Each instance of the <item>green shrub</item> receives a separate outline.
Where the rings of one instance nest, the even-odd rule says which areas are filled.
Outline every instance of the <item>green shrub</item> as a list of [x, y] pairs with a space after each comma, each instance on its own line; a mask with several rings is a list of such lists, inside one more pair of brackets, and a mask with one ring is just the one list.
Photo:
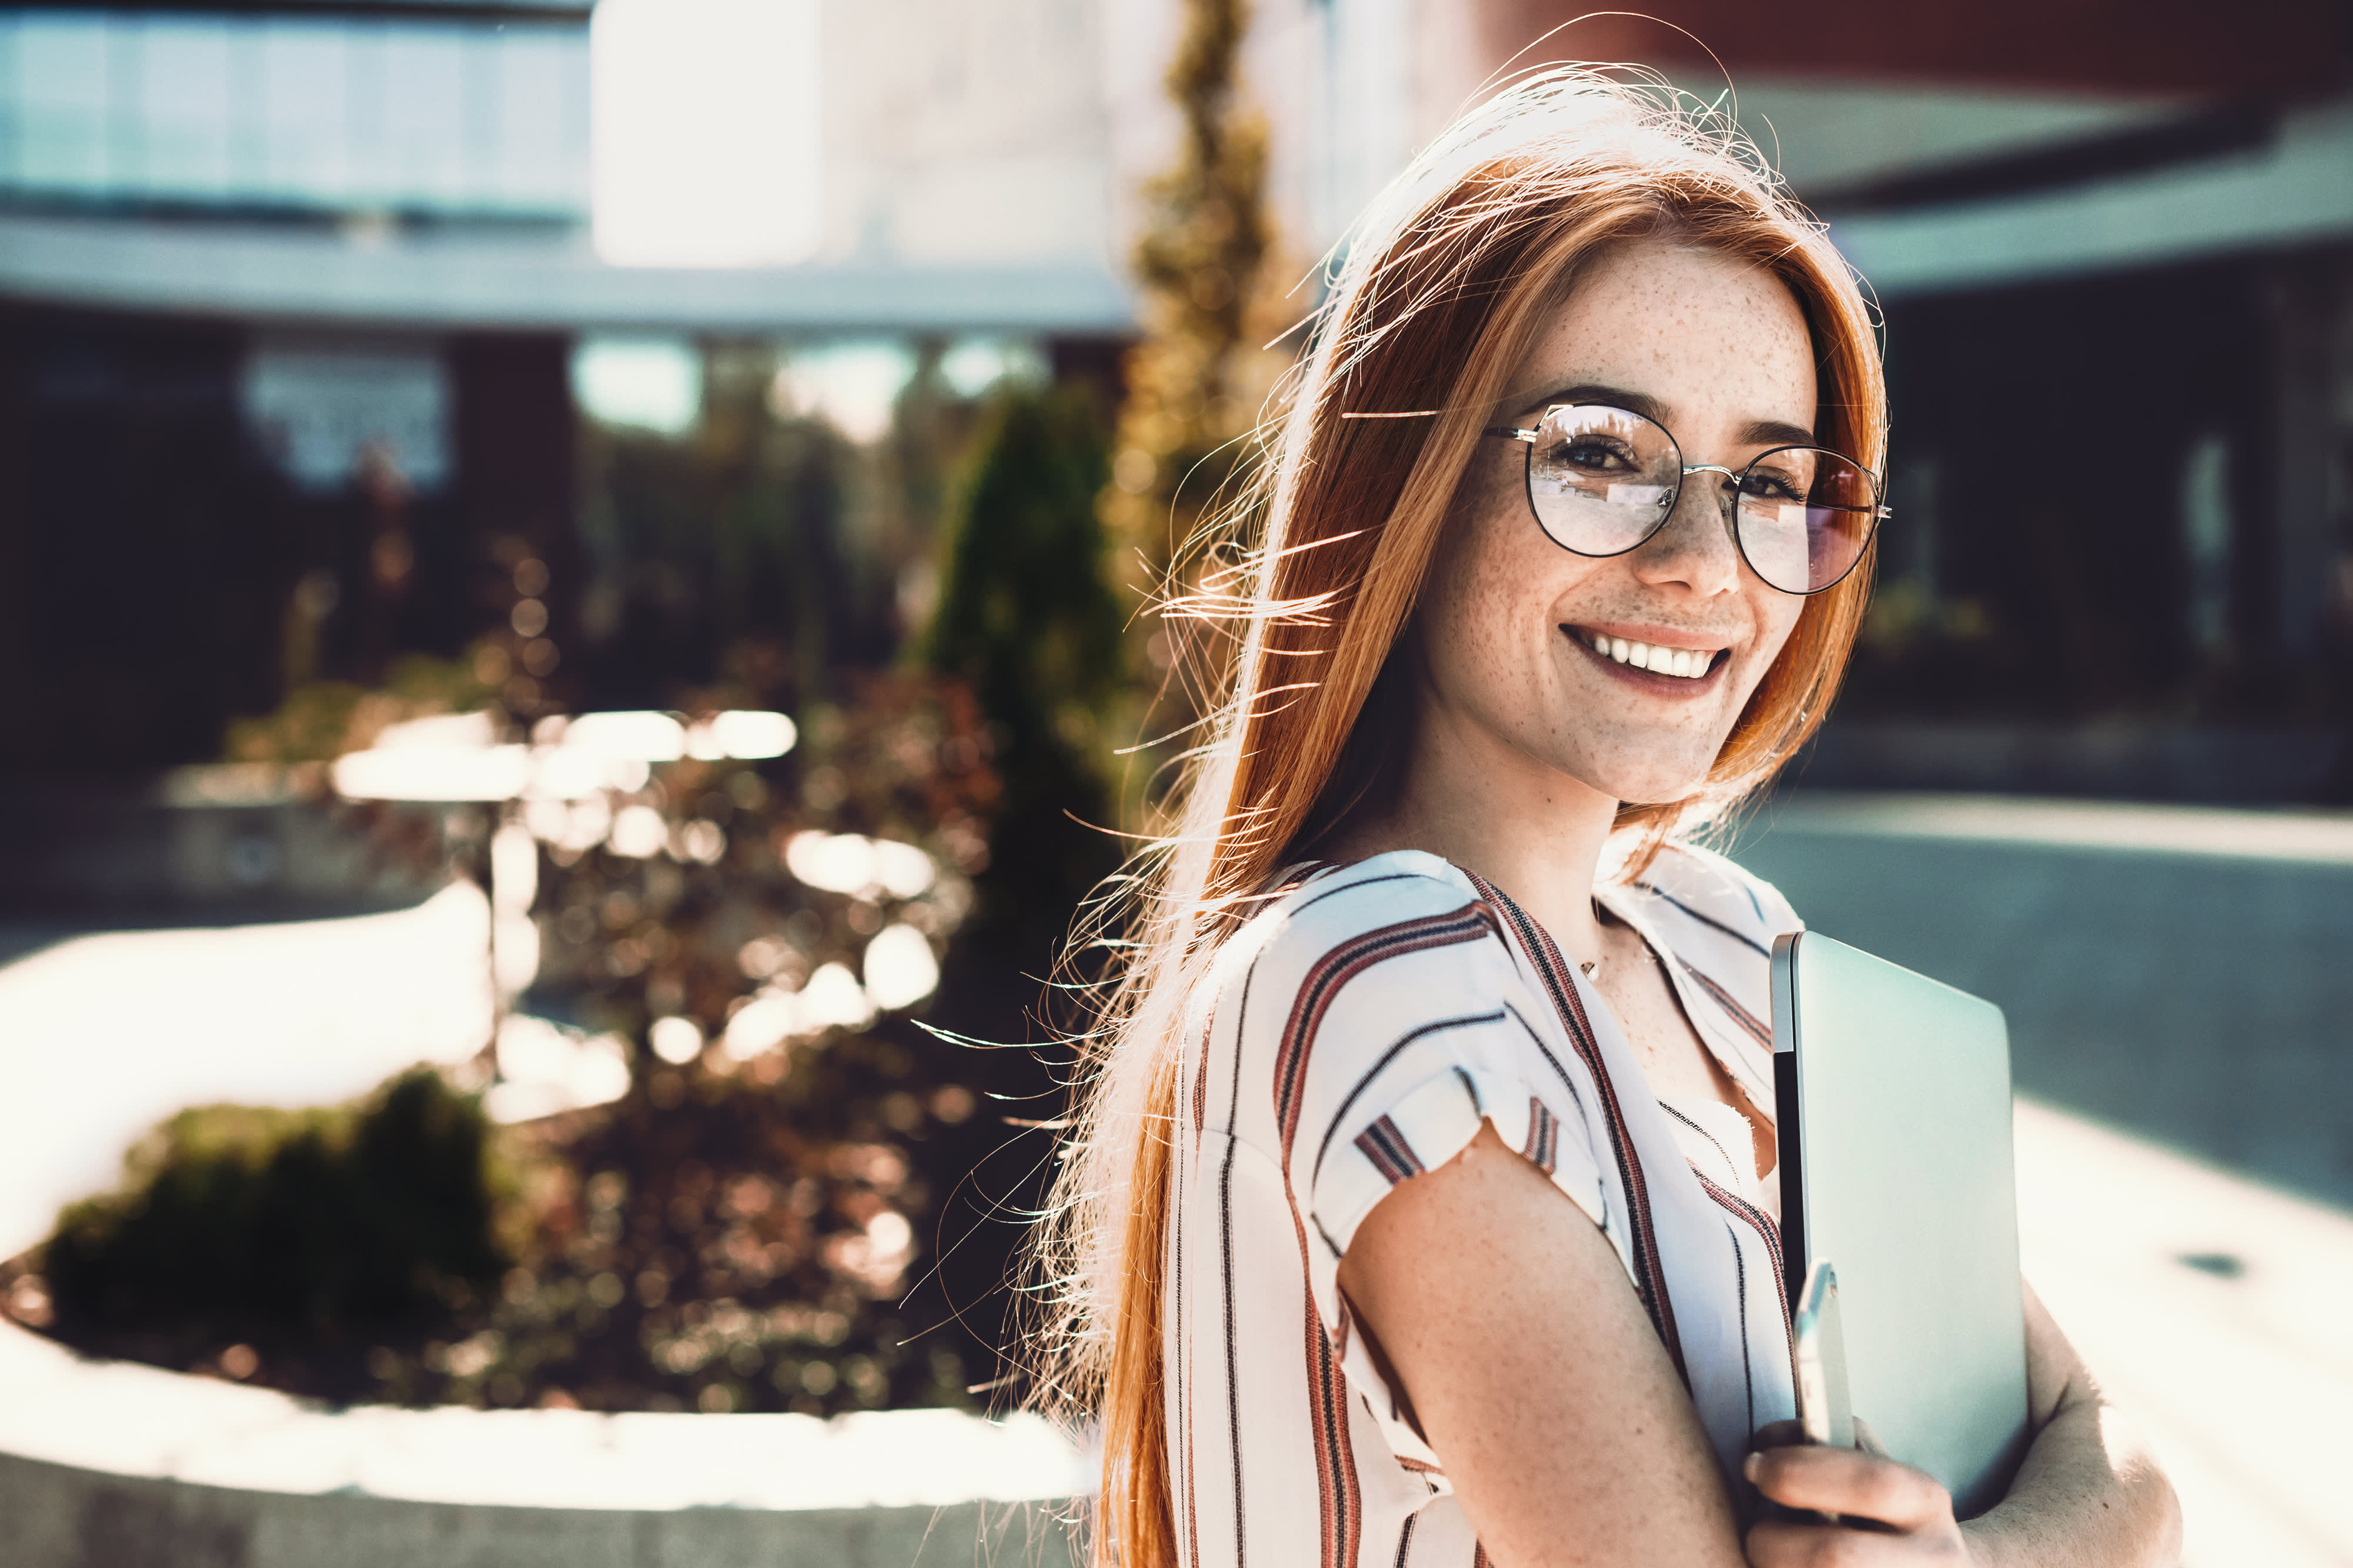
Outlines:
[[1106, 718], [1125, 696], [1122, 607], [1105, 570], [1108, 543], [1096, 504], [1108, 476], [1104, 433], [1092, 405], [1076, 390], [1014, 388], [993, 398], [957, 478], [947, 510], [941, 599], [919, 652], [933, 669], [965, 683], [989, 723], [1002, 792], [992, 813], [989, 864], [977, 879], [975, 933], [982, 942], [1016, 949], [1029, 968], [1052, 963], [1080, 902], [1120, 861], [1119, 841], [1103, 830], [1113, 816], [1106, 764], [1114, 754]]
[[394, 660], [380, 688], [372, 690], [343, 680], [320, 680], [296, 685], [286, 692], [279, 708], [266, 716], [231, 719], [226, 730], [225, 760], [286, 763], [332, 760], [346, 752], [367, 747], [387, 725], [423, 717], [490, 709], [497, 718], [498, 689], [478, 674], [481, 654], [496, 647], [495, 639], [488, 639], [462, 659], [443, 659], [413, 652]]
[[185, 1110], [163, 1124], [132, 1152], [122, 1189], [67, 1208], [40, 1261], [61, 1334], [69, 1339], [130, 1331], [208, 1342], [422, 1333], [491, 1289], [508, 1261], [495, 1232], [496, 1198], [487, 1157], [491, 1130], [475, 1099], [454, 1092], [429, 1068], [398, 1076], [364, 1101], [319, 1110], [282, 1110], [217, 1105]]

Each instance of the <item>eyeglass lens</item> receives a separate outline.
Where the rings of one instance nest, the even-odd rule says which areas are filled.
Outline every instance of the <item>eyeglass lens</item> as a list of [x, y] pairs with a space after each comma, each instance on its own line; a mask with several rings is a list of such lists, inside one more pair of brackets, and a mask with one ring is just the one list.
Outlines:
[[[1581, 405], [1546, 409], [1528, 455], [1527, 489], [1538, 522], [1556, 542], [1577, 554], [1609, 557], [1634, 549], [1667, 522], [1683, 480], [1683, 454], [1667, 430], [1643, 416], [1607, 405]], [[1744, 469], [1736, 482], [1713, 473], [1694, 474], [1690, 480], [1731, 489], [1734, 531], [1742, 555], [1761, 579], [1777, 589], [1799, 595], [1818, 592], [1839, 582], [1859, 561], [1876, 519], [1877, 485], [1871, 472], [1838, 453], [1794, 446], [1767, 452]]]

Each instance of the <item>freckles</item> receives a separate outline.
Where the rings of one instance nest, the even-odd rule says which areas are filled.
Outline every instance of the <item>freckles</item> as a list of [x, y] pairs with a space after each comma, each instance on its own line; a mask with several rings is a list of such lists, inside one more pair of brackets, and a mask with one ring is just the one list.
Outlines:
[[1773, 598], [1757, 604], [1755, 615], [1759, 632], [1757, 639], [1759, 650], [1767, 656], [1760, 661], [1760, 681], [1763, 669], [1769, 667], [1787, 647], [1804, 615], [1805, 602], [1775, 594]]

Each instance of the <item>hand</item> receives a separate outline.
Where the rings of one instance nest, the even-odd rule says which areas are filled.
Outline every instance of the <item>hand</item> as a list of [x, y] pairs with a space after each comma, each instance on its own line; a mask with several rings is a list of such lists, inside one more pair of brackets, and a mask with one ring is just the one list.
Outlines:
[[1784, 1507], [1839, 1515], [1843, 1522], [1814, 1522], [1785, 1518], [1762, 1520], [1748, 1531], [1745, 1547], [1751, 1568], [1860, 1568], [1882, 1564], [1968, 1564], [1974, 1556], [1954, 1516], [1949, 1492], [1931, 1476], [1892, 1458], [1862, 1421], [1856, 1420], [1857, 1448], [1840, 1449], [1802, 1442], [1793, 1423], [1777, 1423], [1757, 1435], [1760, 1447], [1746, 1459], [1745, 1475], [1765, 1498]]

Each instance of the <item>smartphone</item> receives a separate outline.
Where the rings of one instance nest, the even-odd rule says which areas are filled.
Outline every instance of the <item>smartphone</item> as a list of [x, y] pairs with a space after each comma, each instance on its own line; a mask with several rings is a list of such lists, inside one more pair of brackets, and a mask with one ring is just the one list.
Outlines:
[[1810, 1267], [1800, 1293], [1794, 1320], [1797, 1397], [1799, 1422], [1810, 1442], [1851, 1448], [1855, 1443], [1835, 1269], [1829, 1259], [1817, 1259]]

